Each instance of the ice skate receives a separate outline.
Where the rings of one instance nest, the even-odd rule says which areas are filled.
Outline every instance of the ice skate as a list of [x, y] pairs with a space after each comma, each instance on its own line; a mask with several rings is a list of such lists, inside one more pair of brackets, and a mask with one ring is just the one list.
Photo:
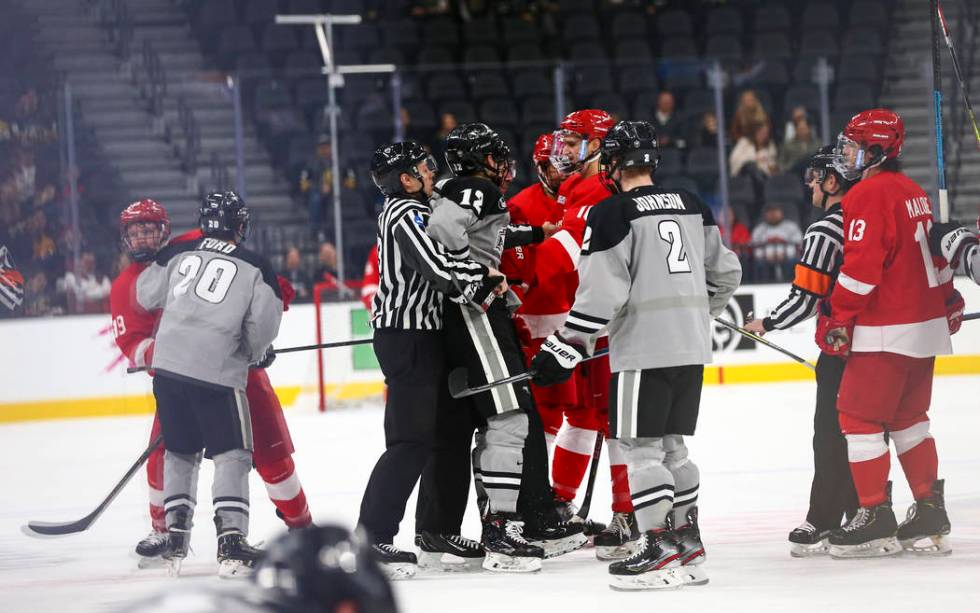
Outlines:
[[828, 538], [830, 555], [837, 559], [885, 557], [899, 554], [903, 550], [896, 536], [898, 528], [891, 504], [889, 487], [889, 496], [886, 501], [873, 507], [861, 507], [855, 516], [844, 527], [832, 531]]
[[681, 565], [679, 549], [674, 543], [668, 530], [661, 528], [642, 533], [634, 554], [624, 560], [609, 565], [610, 587], [615, 590], [640, 590], [673, 589], [683, 586], [686, 582], [682, 575], [677, 572]]
[[168, 533], [165, 531], [160, 532], [155, 530], [151, 532], [136, 545], [135, 552], [138, 558], [138, 568], [155, 568], [167, 564], [161, 555], [168, 549]]
[[183, 560], [186, 558], [189, 550], [190, 534], [190, 530], [171, 526], [169, 530], [166, 549], [161, 555], [162, 560], [167, 567], [169, 575], [173, 577], [178, 577], [180, 573]]
[[708, 577], [702, 565], [706, 558], [705, 549], [700, 537], [700, 533], [697, 518], [697, 507], [692, 507], [687, 513], [687, 524], [672, 530], [672, 538], [680, 553], [681, 568], [675, 569], [675, 573], [684, 580], [687, 585], [700, 586], [708, 583]]
[[830, 530], [819, 530], [809, 522], [805, 522], [789, 533], [788, 539], [791, 544], [790, 553], [792, 557], [801, 558], [827, 554], [829, 550], [829, 546], [827, 540], [831, 532]]
[[388, 543], [375, 543], [372, 546], [382, 570], [389, 579], [394, 580], [408, 579], [414, 577], [417, 571], [418, 565], [418, 560], [414, 553], [403, 551]]
[[947, 555], [953, 552], [947, 537], [952, 529], [946, 512], [944, 498], [944, 480], [937, 480], [932, 487], [932, 495], [917, 501], [909, 507], [906, 518], [898, 528], [897, 536], [904, 550], [917, 555]]
[[232, 532], [218, 537], [217, 559], [218, 563], [218, 576], [222, 578], [236, 578], [250, 575], [255, 565], [262, 556], [262, 552], [249, 544], [242, 533]]
[[639, 538], [639, 531], [636, 525], [635, 515], [631, 512], [627, 513], [615, 512], [608, 526], [593, 539], [597, 559], [605, 561], [612, 560], [621, 560], [631, 555]]
[[454, 572], [466, 572], [480, 569], [485, 557], [484, 549], [478, 542], [458, 535], [446, 535], [424, 531], [415, 536], [415, 545], [419, 548], [418, 561], [418, 567], [427, 570]]
[[484, 518], [482, 544], [486, 552], [483, 569], [500, 572], [532, 572], [540, 570], [544, 551], [541, 547], [529, 543], [523, 534], [524, 523], [512, 514], [499, 514], [491, 513]]
[[606, 529], [606, 525], [600, 522], [594, 521], [590, 519], [584, 519], [578, 515], [579, 508], [571, 501], [566, 501], [556, 497], [555, 503], [558, 514], [562, 521], [572, 524], [581, 524], [583, 527], [583, 534], [587, 537], [591, 539]]
[[524, 535], [530, 544], [543, 548], [545, 559], [552, 558], [574, 551], [581, 548], [589, 542], [584, 533], [584, 522], [567, 522], [559, 520], [548, 525], [543, 525], [533, 530], [526, 529]]

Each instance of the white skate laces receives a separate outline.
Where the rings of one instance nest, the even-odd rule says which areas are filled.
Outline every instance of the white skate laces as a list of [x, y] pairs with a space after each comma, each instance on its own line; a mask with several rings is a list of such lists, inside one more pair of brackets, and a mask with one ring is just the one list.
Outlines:
[[624, 535], [629, 535], [631, 531], [629, 526], [627, 514], [618, 512], [614, 513], [609, 525], [609, 529]]
[[624, 562], [629, 562], [638, 558], [642, 557], [647, 547], [648, 541], [647, 535], [644, 531], [636, 542], [633, 552]]
[[460, 535], [448, 535], [446, 538], [450, 541], [464, 548], [469, 549], [479, 549], [480, 547], [479, 543], [471, 539], [464, 537]]
[[868, 509], [864, 507], [860, 507], [854, 518], [846, 525], [841, 529], [845, 532], [852, 532], [864, 527], [869, 520], [869, 513]]
[[508, 538], [515, 542], [525, 545], [530, 543], [524, 538], [523, 533], [524, 522], [516, 521], [507, 521], [505, 527], [505, 533]]
[[383, 543], [376, 543], [375, 547], [387, 553], [396, 554], [400, 552], [393, 544]]

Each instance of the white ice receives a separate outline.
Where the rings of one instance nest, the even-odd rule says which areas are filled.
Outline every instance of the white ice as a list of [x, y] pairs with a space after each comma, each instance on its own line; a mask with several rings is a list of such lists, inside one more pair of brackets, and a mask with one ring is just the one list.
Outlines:
[[[622, 611], [870, 611], [979, 611], [980, 601], [980, 377], [939, 377], [935, 383], [932, 417], [953, 528], [953, 556], [930, 560], [905, 556], [894, 559], [855, 561], [790, 558], [785, 535], [804, 518], [810, 482], [813, 383], [706, 387], [698, 434], [689, 443], [702, 474], [700, 506], [710, 585], [671, 592], [618, 593], [607, 588], [606, 568], [588, 549], [545, 563], [542, 572], [530, 576], [434, 574], [396, 584], [402, 608], [409, 613], [555, 611], [591, 612]], [[170, 580], [163, 570], [137, 570], [130, 549], [149, 530], [145, 480], [141, 473], [89, 532], [59, 539], [31, 539], [19, 531], [28, 520], [67, 521], [87, 514], [146, 445], [150, 417], [133, 417], [26, 423], [0, 426], [0, 611], [119, 611], [128, 602], [162, 590], [178, 590], [194, 584], [215, 582], [215, 545], [209, 505], [210, 466], [202, 474], [192, 555], [185, 565], [186, 577]], [[377, 402], [320, 414], [300, 408], [286, 411], [297, 449], [296, 461], [316, 522], [354, 523], [365, 481], [383, 445], [381, 407]], [[252, 476], [252, 541], [270, 540], [282, 529], [257, 475]], [[603, 461], [591, 516], [602, 521], [609, 518], [608, 467]], [[911, 498], [898, 463], [893, 459], [896, 515], [902, 518]], [[414, 522], [410, 511], [395, 543], [410, 548]], [[463, 532], [478, 539], [478, 523], [471, 509]]]

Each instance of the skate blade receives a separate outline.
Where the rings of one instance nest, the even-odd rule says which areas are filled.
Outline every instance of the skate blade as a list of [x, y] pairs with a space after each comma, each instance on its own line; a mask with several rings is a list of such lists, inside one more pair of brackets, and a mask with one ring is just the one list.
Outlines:
[[418, 568], [430, 572], [473, 572], [480, 571], [484, 560], [484, 556], [473, 558], [464, 558], [451, 553], [437, 552], [424, 552], [419, 550], [418, 557]]
[[218, 577], [225, 579], [238, 579], [250, 576], [254, 571], [253, 567], [239, 560], [223, 560], [218, 563]]
[[541, 547], [544, 551], [546, 559], [557, 557], [579, 549], [585, 546], [588, 542], [588, 538], [584, 534], [580, 533], [559, 539], [549, 540], [530, 540], [531, 544]]
[[682, 575], [676, 573], [683, 568], [665, 568], [659, 570], [647, 572], [639, 575], [610, 575], [610, 588], [616, 591], [666, 590], [673, 590], [684, 586], [686, 582]]
[[913, 555], [926, 557], [933, 556], [943, 556], [952, 554], [952, 548], [946, 535], [934, 535], [932, 536], [927, 536], [916, 539], [908, 539], [900, 541], [904, 551]]
[[676, 568], [670, 569], [676, 577], [683, 581], [684, 585], [691, 586], [699, 586], [706, 585], [709, 581], [707, 574], [703, 567], [699, 564], [690, 564]]
[[167, 567], [167, 561], [160, 556], [141, 556], [137, 554], [133, 554], [137, 557], [137, 568], [142, 569], [157, 569]]
[[612, 561], [625, 559], [633, 554], [635, 541], [630, 541], [622, 545], [614, 546], [595, 546], [595, 554], [597, 559], [601, 561]]
[[518, 573], [527, 573], [540, 571], [541, 567], [541, 559], [534, 557], [514, 557], [499, 553], [487, 552], [482, 565], [484, 569], [495, 572]]
[[411, 579], [417, 573], [417, 565], [410, 563], [391, 563], [389, 564], [381, 564], [381, 569], [388, 579], [394, 581]]
[[169, 576], [176, 578], [180, 576], [183, 558], [173, 558], [168, 560], [164, 560]]
[[829, 549], [830, 556], [836, 559], [849, 559], [872, 558], [887, 557], [897, 555], [902, 552], [902, 547], [895, 536], [881, 539], [877, 539], [858, 545], [846, 546], [830, 544]]
[[817, 543], [806, 545], [808, 544], [791, 543], [790, 555], [795, 558], [803, 558], [821, 556], [829, 553], [829, 545], [826, 538]]

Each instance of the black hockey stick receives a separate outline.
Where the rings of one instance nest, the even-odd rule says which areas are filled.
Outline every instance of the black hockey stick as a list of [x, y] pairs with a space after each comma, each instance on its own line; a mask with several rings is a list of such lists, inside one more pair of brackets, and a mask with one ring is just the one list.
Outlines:
[[[309, 350], [326, 349], [359, 345], [371, 343], [374, 340], [371, 338], [366, 338], [362, 339], [358, 339], [310, 345], [291, 347], [280, 349], [274, 349], [273, 352], [276, 355]], [[142, 367], [131, 367], [127, 368], [127, 373], [131, 374], [148, 370], [146, 366]]]
[[980, 312], [974, 312], [976, 313], [971, 313], [963, 315], [963, 321], [967, 321], [980, 319]]
[[968, 117], [971, 123], [977, 142], [978, 148], [980, 148], [980, 130], [965, 83], [963, 75], [954, 46], [951, 35], [940, 5], [937, 0], [936, 10], [943, 35], [951, 56], [954, 70], [967, 111]]
[[789, 357], [795, 361], [815, 371], [815, 365], [801, 357], [768, 341], [756, 334], [739, 327], [733, 323], [724, 319], [716, 317], [715, 321], [724, 326], [742, 335], [781, 353]]
[[598, 468], [599, 461], [603, 444], [604, 436], [601, 430], [597, 432], [595, 444], [590, 465], [590, 470], [585, 493], [581, 506], [576, 515], [582, 520], [587, 519], [591, 504]]
[[163, 436], [159, 435], [154, 439], [102, 502], [88, 515], [78, 520], [64, 523], [30, 521], [21, 531], [30, 536], [60, 536], [72, 534], [87, 530], [101, 515], [148, 459], [154, 451], [163, 441]]
[[[536, 372], [532, 370], [505, 378], [497, 380], [470, 388], [468, 370], [464, 367], [459, 367], [450, 372], [448, 379], [449, 390], [452, 397], [457, 399], [472, 396], [492, 389], [499, 386], [529, 380], [535, 376]], [[608, 349], [603, 349], [592, 356], [585, 358], [580, 362], [588, 361], [608, 354]]]

